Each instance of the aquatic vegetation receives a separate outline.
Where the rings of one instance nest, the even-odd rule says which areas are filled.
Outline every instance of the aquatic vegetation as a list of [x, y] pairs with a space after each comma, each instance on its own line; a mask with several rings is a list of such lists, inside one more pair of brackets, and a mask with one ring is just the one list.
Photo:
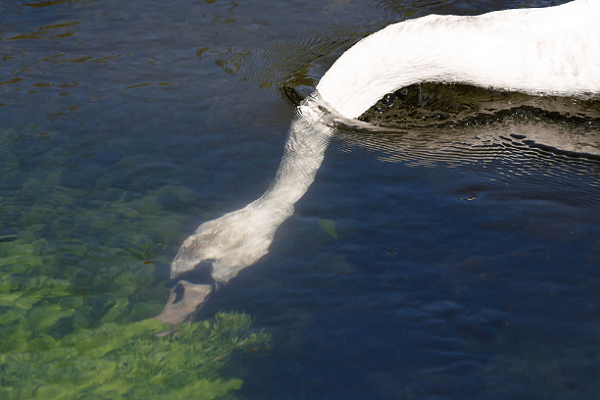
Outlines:
[[[83, 290], [77, 279], [86, 271], [81, 271], [69, 279], [61, 278], [52, 268], [56, 260], [45, 265], [49, 258], [38, 255], [47, 244], [41, 239], [32, 244], [19, 240], [0, 243], [0, 399], [44, 399], [99, 398], [201, 398], [205, 399], [222, 398], [241, 387], [242, 381], [236, 378], [223, 379], [220, 374], [233, 351], [248, 349], [254, 351], [265, 348], [270, 336], [263, 332], [250, 332], [251, 317], [241, 314], [217, 314], [214, 320], [182, 324], [178, 335], [157, 338], [154, 334], [168, 328], [151, 317], [159, 311], [165, 298], [157, 299], [143, 289], [156, 285], [145, 270], [153, 266], [143, 264], [132, 270], [107, 269], [103, 277], [89, 277], [91, 283]], [[110, 274], [115, 275], [110, 285]]]
[[92, 398], [212, 399], [230, 398], [242, 385], [242, 379], [225, 374], [225, 368], [235, 351], [264, 349], [269, 339], [268, 333], [251, 331], [251, 317], [241, 314], [217, 314], [213, 320], [181, 324], [179, 334], [158, 338], [154, 334], [171, 329], [152, 318], [161, 311], [168, 296], [167, 280], [169, 263], [173, 255], [165, 250], [180, 242], [184, 215], [168, 208], [174, 202], [185, 211], [185, 206], [193, 207], [195, 193], [183, 185], [143, 186], [144, 178], [135, 167], [146, 159], [105, 151], [106, 143], [98, 143], [98, 150], [87, 149], [83, 155], [57, 132], [41, 132], [33, 126], [28, 132], [0, 131], [0, 399], [69, 399]]
[[337, 240], [338, 238], [335, 227], [335, 223], [333, 220], [325, 219], [318, 219], [318, 224], [324, 232], [328, 234], [333, 238]]
[[179, 334], [157, 339], [154, 335], [163, 325], [154, 319], [148, 319], [125, 325], [107, 323], [94, 330], [85, 329], [69, 334], [58, 340], [49, 335], [25, 338], [18, 343], [5, 344], [0, 355], [0, 397], [4, 399], [43, 399], [98, 398], [151, 398], [155, 399], [192, 398], [211, 399], [220, 398], [241, 387], [242, 380], [234, 378], [225, 379], [219, 374], [233, 351], [238, 349], [255, 351], [263, 347], [270, 337], [263, 332], [249, 333], [250, 317], [242, 314], [228, 314], [218, 313], [214, 319], [196, 323], [187, 322], [181, 325]]

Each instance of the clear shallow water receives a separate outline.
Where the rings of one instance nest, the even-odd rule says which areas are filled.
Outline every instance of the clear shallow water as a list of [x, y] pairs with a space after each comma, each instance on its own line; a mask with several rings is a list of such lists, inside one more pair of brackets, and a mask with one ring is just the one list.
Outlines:
[[[420, 126], [391, 134], [342, 131], [333, 139], [317, 179], [278, 233], [267, 257], [244, 271], [205, 306], [200, 318], [212, 318], [217, 311], [244, 312], [255, 318], [251, 329], [236, 321], [243, 338], [264, 328], [271, 336], [269, 351], [263, 339], [244, 353], [224, 346], [203, 360], [208, 380], [223, 376], [232, 384], [219, 395], [253, 399], [429, 398], [595, 398], [599, 390], [600, 365], [599, 284], [600, 229], [598, 193], [600, 162], [593, 154], [598, 145], [597, 105], [567, 104], [559, 100], [532, 105], [560, 115], [511, 112], [492, 122], [477, 121], [469, 126]], [[56, 372], [51, 383], [73, 378], [75, 371], [57, 369], [70, 357], [58, 351], [75, 348], [81, 356], [113, 363], [127, 373], [127, 345], [112, 341], [115, 349], [96, 343], [102, 329], [119, 338], [121, 327], [133, 326], [144, 334], [145, 354], [152, 354], [157, 326], [139, 326], [161, 310], [167, 297], [168, 265], [182, 240], [203, 221], [238, 208], [261, 195], [275, 174], [294, 107], [282, 91], [283, 87], [307, 93], [326, 69], [353, 41], [394, 21], [435, 13], [471, 14], [532, 4], [528, 2], [325, 2], [238, 4], [233, 2], [53, 2], [35, 3], [3, 2], [1, 40], [0, 233], [3, 358], [3, 389], [15, 398], [53, 397], [40, 389], [42, 376], [23, 382], [28, 358], [38, 358]], [[145, 398], [137, 390], [163, 371], [182, 374], [195, 369], [172, 354], [146, 375], [136, 375], [109, 393], [107, 381], [79, 379], [71, 398]], [[177, 394], [178, 385], [170, 383], [156, 398]], [[493, 99], [494, 106], [504, 109], [507, 99]], [[475, 94], [471, 90], [459, 100], [467, 104]], [[20, 383], [31, 392], [9, 392]], [[580, 112], [592, 120], [569, 120]], [[189, 341], [178, 349], [191, 352]]]

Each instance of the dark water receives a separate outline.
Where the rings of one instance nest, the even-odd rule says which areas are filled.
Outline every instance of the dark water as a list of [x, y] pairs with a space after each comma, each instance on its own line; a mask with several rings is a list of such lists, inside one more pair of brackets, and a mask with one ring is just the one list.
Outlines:
[[[413, 89], [420, 100], [374, 110], [366, 118], [398, 129], [393, 133], [342, 130], [334, 137], [314, 184], [296, 206], [296, 213], [280, 227], [268, 255], [234, 279], [207, 304], [200, 318], [212, 318], [217, 311], [244, 312], [254, 318], [253, 329], [271, 333], [270, 350], [260, 347], [230, 355], [221, 376], [244, 380], [242, 388], [216, 397], [258, 399], [593, 399], [600, 393], [600, 134], [599, 102], [568, 99], [543, 99], [434, 86]], [[390, 23], [433, 13], [469, 15], [506, 8], [555, 5], [555, 1], [239, 2], [204, 1], [138, 2], [57, 1], [0, 3], [0, 268], [2, 393], [12, 398], [59, 397], [36, 389], [71, 377], [57, 371], [51, 383], [24, 379], [28, 370], [15, 367], [14, 357], [48, 359], [76, 334], [142, 322], [159, 313], [167, 297], [168, 266], [180, 243], [202, 222], [243, 206], [261, 195], [274, 177], [294, 109], [290, 91], [306, 95], [335, 59], [356, 40]], [[76, 388], [71, 398], [145, 398], [133, 391], [102, 392], [110, 383], [101, 381]], [[29, 386], [32, 392], [10, 392], [16, 386]], [[210, 398], [203, 391], [180, 398]], [[148, 382], [161, 373], [160, 368], [143, 378]], [[119, 363], [118, 350], [108, 353]]]

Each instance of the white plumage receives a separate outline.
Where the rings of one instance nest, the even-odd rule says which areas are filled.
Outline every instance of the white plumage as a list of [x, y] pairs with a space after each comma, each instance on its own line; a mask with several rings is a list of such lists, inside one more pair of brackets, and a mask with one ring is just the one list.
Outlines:
[[560, 6], [538, 9], [505, 10], [473, 17], [445, 16], [434, 15], [391, 25], [361, 40], [341, 56], [326, 73], [317, 86], [317, 91], [330, 108], [346, 118], [357, 118], [387, 93], [418, 82], [447, 82], [471, 84], [477, 86], [537, 94], [547, 94], [577, 96], [600, 93], [600, 0], [577, 0]]
[[[342, 55], [325, 74], [317, 86], [317, 92], [298, 107], [298, 115], [292, 123], [281, 164], [274, 182], [262, 197], [243, 208], [201, 225], [181, 246], [171, 266], [171, 277], [175, 278], [205, 262], [210, 263], [212, 277], [217, 284], [224, 284], [237, 275], [240, 270], [254, 263], [267, 253], [277, 228], [293, 213], [294, 205], [310, 186], [321, 163], [332, 129], [326, 122], [331, 116], [353, 119], [358, 117], [386, 94], [402, 87], [423, 81], [464, 83], [485, 87], [539, 94], [578, 96], [597, 95], [600, 91], [600, 0], [577, 0], [560, 6], [541, 9], [524, 9], [495, 12], [475, 17], [431, 16], [394, 24], [361, 40]], [[165, 309], [157, 318], [163, 322], [180, 323], [201, 304], [215, 288], [211, 283], [196, 285], [186, 282], [173, 289]], [[178, 297], [176, 290], [185, 290], [183, 301], [175, 302]]]

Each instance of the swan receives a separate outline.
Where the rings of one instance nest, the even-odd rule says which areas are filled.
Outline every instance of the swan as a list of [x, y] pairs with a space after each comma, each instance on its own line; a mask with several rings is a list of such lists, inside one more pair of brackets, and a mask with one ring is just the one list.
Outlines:
[[[274, 180], [263, 196], [241, 209], [200, 225], [196, 231], [183, 242], [171, 265], [171, 279], [180, 279], [172, 290], [164, 310], [156, 318], [162, 322], [177, 325], [192, 315], [213, 292], [233, 278], [244, 268], [253, 264], [267, 253], [277, 228], [293, 213], [295, 204], [311, 185], [322, 162], [329, 138], [333, 135], [336, 121], [353, 121], [388, 93], [409, 85], [421, 82], [460, 83], [509, 91], [517, 91], [535, 95], [586, 97], [599, 95], [600, 89], [600, 0], [576, 0], [556, 7], [505, 10], [474, 16], [433, 15], [393, 24], [362, 39], [345, 52], [322, 77], [315, 92], [300, 105], [290, 127], [282, 159]], [[195, 284], [185, 279], [191, 271], [204, 268], [210, 273], [209, 283]]]

